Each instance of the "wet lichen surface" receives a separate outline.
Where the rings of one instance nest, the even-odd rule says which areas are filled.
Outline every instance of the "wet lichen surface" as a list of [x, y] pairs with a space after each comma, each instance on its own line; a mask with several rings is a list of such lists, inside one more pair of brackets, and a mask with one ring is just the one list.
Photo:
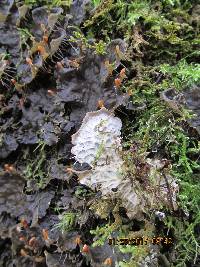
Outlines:
[[13, 0], [2, 0], [0, 4], [0, 267], [59, 267], [63, 266], [102, 267], [108, 266], [127, 267], [162, 267], [175, 266], [180, 267], [200, 267], [200, 193], [200, 71], [199, 56], [200, 40], [199, 36], [200, 6], [199, 1], [175, 0], [108, 1], [90, 0], [59, 1]]

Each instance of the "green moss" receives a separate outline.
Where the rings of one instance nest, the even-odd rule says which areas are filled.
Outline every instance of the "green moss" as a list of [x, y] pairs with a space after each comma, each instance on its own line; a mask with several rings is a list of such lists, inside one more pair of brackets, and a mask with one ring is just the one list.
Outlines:
[[166, 80], [168, 80], [169, 85], [170, 85], [176, 88], [176, 89], [180, 89], [183, 87], [183, 83], [185, 86], [191, 86], [194, 84], [199, 82], [200, 80], [200, 64], [196, 63], [192, 63], [188, 64], [184, 58], [183, 60], [179, 61], [175, 66], [171, 66], [168, 64], [164, 64], [160, 66], [160, 71], [164, 74], [168, 76]]
[[54, 228], [57, 228], [63, 233], [67, 232], [71, 230], [75, 227], [76, 223], [76, 221], [78, 214], [76, 213], [71, 212], [67, 212], [60, 215], [60, 221], [57, 225], [56, 224]]
[[111, 0], [105, 0], [107, 1], [97, 2], [99, 4], [95, 10], [95, 12], [91, 19], [87, 20], [84, 24], [85, 27], [88, 27], [92, 25], [97, 21], [100, 19], [104, 19], [104, 18], [113, 7], [113, 2], [115, 1]]
[[24, 172], [24, 176], [25, 176], [27, 180], [34, 180], [39, 188], [43, 188], [46, 186], [48, 179], [48, 172], [46, 164], [47, 153], [46, 150], [46, 144], [42, 141], [41, 141], [33, 152], [32, 152], [30, 156], [27, 150], [27, 154], [25, 154], [24, 153], [22, 161], [24, 159], [26, 163], [25, 169]]

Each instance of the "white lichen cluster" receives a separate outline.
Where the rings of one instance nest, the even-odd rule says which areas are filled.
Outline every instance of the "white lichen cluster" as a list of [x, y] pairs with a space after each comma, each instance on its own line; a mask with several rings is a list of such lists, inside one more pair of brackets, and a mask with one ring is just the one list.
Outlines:
[[[126, 175], [124, 163], [121, 154], [122, 149], [121, 142], [121, 131], [122, 123], [120, 119], [116, 117], [106, 109], [102, 108], [101, 110], [87, 113], [80, 128], [72, 137], [72, 145], [73, 143], [72, 153], [75, 157], [75, 160], [81, 164], [86, 163], [90, 165], [91, 170], [83, 171], [76, 171], [79, 177], [80, 183], [84, 184], [96, 190], [100, 190], [103, 198], [108, 198], [116, 197], [122, 200], [122, 205], [126, 208], [128, 217], [132, 218], [144, 209], [145, 203], [143, 193], [138, 191], [138, 182], [132, 180]], [[156, 164], [153, 164], [151, 174], [155, 177], [154, 181], [155, 185], [154, 186], [158, 188], [160, 180], [162, 183], [162, 188], [167, 188], [163, 184], [166, 181], [161, 180], [159, 176], [156, 172]], [[164, 197], [163, 201], [165, 202], [167, 192], [164, 191]], [[153, 200], [151, 193], [146, 199]]]
[[119, 152], [121, 149], [121, 139], [120, 139], [122, 123], [120, 119], [112, 115], [109, 111], [103, 108], [99, 111], [87, 113], [78, 132], [72, 136], [72, 144], [75, 146], [72, 148], [72, 152], [75, 156], [76, 160], [80, 163], [86, 163], [93, 167], [109, 165], [111, 163], [116, 165], [116, 167], [121, 165], [122, 161]]
[[72, 152], [75, 156], [75, 159], [80, 163], [85, 163], [89, 164], [92, 168], [91, 170], [79, 173], [80, 182], [89, 186], [95, 189], [99, 189], [104, 196], [112, 194], [112, 189], [117, 188], [121, 184], [122, 178], [121, 171], [123, 162], [120, 156], [121, 147], [120, 136], [120, 132], [122, 125], [121, 120], [115, 117], [108, 111], [104, 107], [100, 111], [87, 113], [84, 119], [81, 127], [77, 133], [72, 136], [72, 144], [75, 146], [72, 148]]

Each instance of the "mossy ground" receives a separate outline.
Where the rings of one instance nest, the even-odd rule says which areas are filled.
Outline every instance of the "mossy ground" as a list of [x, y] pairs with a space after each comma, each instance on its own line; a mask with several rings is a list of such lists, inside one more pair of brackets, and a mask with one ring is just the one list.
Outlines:
[[[91, 229], [91, 233], [96, 239], [93, 245], [102, 245], [112, 233], [117, 231], [120, 237], [138, 234], [146, 236], [172, 236], [174, 243], [171, 247], [159, 247], [163, 258], [160, 266], [199, 266], [200, 262], [200, 193], [200, 163], [199, 159], [200, 149], [200, 139], [198, 133], [186, 121], [191, 115], [188, 110], [182, 109], [177, 111], [168, 106], [160, 97], [161, 92], [171, 88], [180, 92], [192, 86], [200, 84], [200, 33], [199, 29], [200, 23], [200, 3], [196, 0], [136, 0], [132, 1], [118, 0], [92, 0], [93, 11], [91, 16], [80, 26], [81, 34], [79, 30], [74, 34], [74, 39], [69, 41], [74, 42], [78, 39], [82, 41], [83, 45], [91, 48], [90, 39], [94, 38], [96, 43], [92, 47], [99, 54], [103, 54], [107, 43], [116, 38], [124, 39], [127, 44], [127, 50], [125, 54], [116, 49], [118, 56], [122, 63], [119, 69], [114, 71], [114, 75], [119, 75], [123, 67], [126, 75], [119, 90], [129, 93], [131, 101], [136, 105], [146, 107], [140, 110], [131, 111], [123, 117], [123, 110], [119, 110], [123, 120], [123, 138], [124, 156], [131, 173], [134, 169], [131, 148], [136, 145], [134, 158], [143, 159], [147, 154], [154, 158], [164, 159], [169, 162], [170, 172], [177, 180], [179, 185], [178, 204], [180, 208], [176, 211], [163, 209], [166, 215], [165, 219], [158, 223], [155, 219], [150, 208], [143, 223], [136, 221], [132, 222], [120, 214], [117, 203], [101, 203], [97, 198], [91, 208], [96, 211], [105, 207], [104, 216], [96, 229]], [[31, 156], [27, 155], [25, 174], [27, 178], [32, 177], [37, 181], [40, 188], [44, 187], [48, 174], [48, 170], [45, 165], [45, 161], [47, 153], [45, 145], [41, 144]], [[149, 251], [144, 247], [126, 247], [120, 246], [119, 249], [123, 252], [132, 254], [129, 262], [121, 262], [118, 266], [138, 266], [138, 262], [145, 258]], [[62, 217], [58, 226], [63, 231], [70, 230], [78, 219], [76, 214], [67, 211]], [[71, 1], [46, 1], [24, 0], [27, 5], [46, 5], [50, 7], [63, 5], [69, 8]], [[90, 194], [81, 189], [74, 192], [79, 197], [84, 197]], [[106, 206], [113, 207], [112, 216], [107, 211]], [[108, 68], [113, 72], [112, 67], [108, 61]], [[29, 34], [24, 28], [23, 33]]]
[[[179, 208], [178, 212], [166, 211], [166, 217], [160, 234], [170, 232], [175, 240], [173, 248], [170, 252], [164, 253], [170, 258], [169, 262], [170, 266], [198, 266], [199, 262], [200, 246], [199, 232], [200, 222], [200, 197], [199, 193], [200, 187], [199, 137], [185, 121], [192, 115], [186, 110], [177, 113], [160, 100], [160, 92], [171, 88], [180, 91], [200, 83], [199, 45], [200, 41], [199, 29], [200, 7], [197, 1], [144, 1], [129, 1], [117, 0], [115, 1], [92, 1], [95, 7], [93, 16], [86, 21], [82, 28], [88, 38], [92, 37], [107, 42], [114, 38], [124, 38], [128, 45], [127, 53], [121, 56], [128, 77], [123, 84], [122, 89], [130, 94], [133, 102], [139, 104], [145, 103], [146, 109], [142, 111], [134, 111], [129, 117], [124, 119], [125, 123], [123, 136], [125, 149], [129, 149], [133, 143], [138, 144], [138, 157], [147, 153], [154, 157], [166, 158], [171, 164], [171, 173], [177, 178], [180, 188], [178, 199]], [[122, 266], [133, 266], [137, 261], [137, 257], [133, 256], [132, 263], [127, 263]], [[105, 225], [104, 230], [96, 230], [96, 234], [109, 231], [109, 227]]]

